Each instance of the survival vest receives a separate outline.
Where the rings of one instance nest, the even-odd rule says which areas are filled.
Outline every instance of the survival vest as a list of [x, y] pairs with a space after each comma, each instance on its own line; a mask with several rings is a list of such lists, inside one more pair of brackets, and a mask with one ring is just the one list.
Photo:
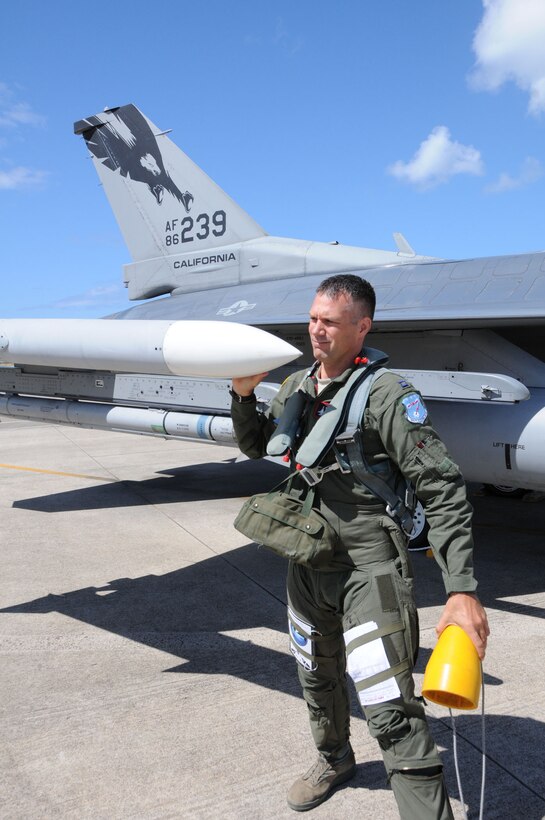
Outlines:
[[[390, 458], [372, 467], [367, 463], [363, 449], [362, 421], [372, 386], [388, 370], [383, 366], [388, 360], [387, 354], [373, 348], [364, 348], [361, 355], [365, 365], [355, 370], [337, 393], [295, 453], [293, 449], [309, 399], [301, 388], [305, 379], [317, 370], [318, 362], [305, 374], [297, 390], [288, 398], [278, 425], [267, 446], [267, 453], [271, 456], [281, 456], [290, 453], [302, 478], [312, 487], [318, 484], [326, 472], [339, 469], [344, 473], [350, 473], [386, 505], [386, 512], [399, 524], [407, 536], [412, 530], [416, 497], [412, 485], [394, 469]], [[322, 460], [331, 449], [336, 459], [332, 464], [322, 467]]]

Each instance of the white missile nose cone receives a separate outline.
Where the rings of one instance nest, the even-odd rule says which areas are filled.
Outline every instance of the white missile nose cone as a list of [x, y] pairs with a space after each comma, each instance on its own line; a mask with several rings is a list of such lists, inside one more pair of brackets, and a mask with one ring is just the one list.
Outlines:
[[179, 321], [172, 324], [165, 335], [163, 346], [163, 357], [170, 371], [175, 375], [196, 376], [214, 378], [232, 378], [249, 376], [272, 370], [302, 355], [301, 351], [285, 341], [272, 334], [249, 325], [230, 322], [212, 321]]

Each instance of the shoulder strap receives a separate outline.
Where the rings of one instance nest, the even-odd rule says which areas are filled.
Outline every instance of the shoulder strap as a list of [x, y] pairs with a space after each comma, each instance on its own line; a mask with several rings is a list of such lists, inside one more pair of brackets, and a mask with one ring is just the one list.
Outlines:
[[374, 371], [368, 379], [358, 385], [350, 403], [347, 421], [344, 433], [352, 435], [355, 430], [361, 427], [364, 411], [367, 405], [372, 387], [376, 380], [389, 371], [385, 367], [380, 367]]

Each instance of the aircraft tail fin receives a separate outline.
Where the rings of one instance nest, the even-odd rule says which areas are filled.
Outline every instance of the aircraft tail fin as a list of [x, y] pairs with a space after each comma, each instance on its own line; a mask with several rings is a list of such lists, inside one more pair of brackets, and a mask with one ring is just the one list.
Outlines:
[[188, 251], [207, 252], [211, 249], [266, 235], [265, 231], [194, 163], [162, 132], [133, 105], [111, 108], [75, 123], [73, 130], [84, 138], [131, 255], [136, 263], [173, 256]]
[[397, 246], [400, 255], [405, 256], [411, 257], [415, 257], [416, 253], [403, 234], [399, 232], [394, 232], [393, 234], [394, 240]]

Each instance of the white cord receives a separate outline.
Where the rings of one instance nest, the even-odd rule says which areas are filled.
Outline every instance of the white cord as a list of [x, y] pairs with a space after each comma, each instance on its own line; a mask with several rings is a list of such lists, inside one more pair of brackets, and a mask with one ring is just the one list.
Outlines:
[[[482, 751], [482, 766], [479, 820], [483, 820], [484, 814], [484, 803], [486, 772], [486, 743], [485, 720], [485, 697], [484, 676], [481, 663], [481, 729]], [[459, 769], [457, 749], [457, 737], [455, 719], [451, 709], [449, 707], [449, 712], [451, 719], [453, 738], [453, 748], [454, 762], [458, 789], [464, 820], [468, 820], [465, 805]]]
[[449, 707], [449, 712], [451, 719], [453, 738], [453, 749], [454, 761], [459, 797], [461, 804], [464, 820], [468, 820], [465, 805], [459, 769], [457, 749], [457, 736], [455, 719], [451, 709]]
[[482, 764], [481, 787], [480, 805], [479, 820], [483, 820], [486, 772], [486, 743], [485, 720], [485, 697], [484, 676], [481, 663], [481, 720], [482, 756]]

